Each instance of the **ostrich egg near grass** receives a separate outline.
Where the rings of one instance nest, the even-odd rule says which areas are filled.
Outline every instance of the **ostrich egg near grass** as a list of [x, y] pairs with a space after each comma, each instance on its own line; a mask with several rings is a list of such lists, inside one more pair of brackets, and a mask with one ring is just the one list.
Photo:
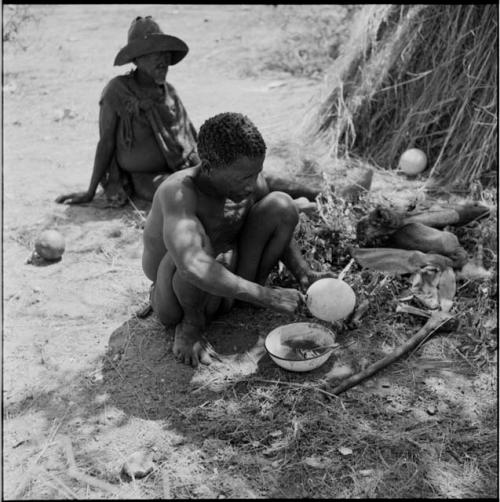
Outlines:
[[35, 240], [35, 250], [37, 254], [46, 260], [53, 261], [60, 259], [65, 249], [65, 239], [58, 231], [49, 229], [41, 232]]
[[401, 155], [398, 166], [400, 170], [404, 172], [408, 176], [415, 176], [419, 174], [424, 171], [427, 166], [427, 157], [425, 153], [421, 150], [416, 148], [412, 148], [407, 150]]
[[319, 319], [326, 321], [331, 322], [343, 319], [350, 315], [354, 309], [356, 301], [356, 297], [354, 292], [348, 284], [342, 280], [333, 278], [325, 278], [314, 282], [308, 289], [306, 293], [306, 303], [309, 310], [313, 315]]

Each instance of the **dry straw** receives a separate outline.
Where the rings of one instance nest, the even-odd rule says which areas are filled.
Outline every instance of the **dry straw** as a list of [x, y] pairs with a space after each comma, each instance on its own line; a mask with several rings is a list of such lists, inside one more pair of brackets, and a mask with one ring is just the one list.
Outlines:
[[494, 4], [470, 5], [367, 5], [359, 14], [352, 28], [351, 39], [327, 79], [328, 94], [307, 124], [307, 131], [313, 137], [326, 141], [334, 157], [356, 153], [385, 168], [395, 168], [402, 151], [412, 147], [421, 148], [429, 157], [429, 183], [457, 189], [467, 189], [475, 179], [489, 186], [496, 180], [498, 158], [497, 145], [498, 6]]

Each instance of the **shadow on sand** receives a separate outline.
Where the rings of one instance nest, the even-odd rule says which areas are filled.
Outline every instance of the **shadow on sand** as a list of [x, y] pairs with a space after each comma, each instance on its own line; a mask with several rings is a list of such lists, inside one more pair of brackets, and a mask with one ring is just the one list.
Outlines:
[[110, 338], [103, 368], [104, 383], [112, 404], [129, 415], [147, 419], [166, 419], [184, 429], [182, 417], [183, 409], [190, 409], [212, 399], [218, 399], [221, 392], [239, 383], [257, 377], [263, 380], [288, 380], [298, 382], [315, 380], [330, 371], [334, 361], [333, 357], [315, 371], [305, 373], [290, 373], [276, 366], [265, 351], [264, 340], [267, 333], [276, 327], [293, 321], [289, 316], [249, 306], [240, 306], [214, 320], [206, 337], [221, 357], [221, 362], [216, 361], [209, 366], [201, 365], [196, 369], [176, 361], [172, 352], [174, 329], [165, 329], [153, 314], [145, 319], [131, 319], [114, 331]]

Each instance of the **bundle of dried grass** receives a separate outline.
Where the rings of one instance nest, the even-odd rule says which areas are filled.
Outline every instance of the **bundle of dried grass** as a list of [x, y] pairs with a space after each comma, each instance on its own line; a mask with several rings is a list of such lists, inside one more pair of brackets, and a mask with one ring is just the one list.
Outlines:
[[426, 152], [429, 160], [429, 184], [458, 189], [468, 189], [472, 181], [479, 180], [486, 186], [495, 183], [498, 162], [497, 145], [498, 6], [494, 4], [470, 5], [367, 5], [359, 15], [353, 27], [351, 39], [327, 80], [328, 94], [306, 126], [309, 135], [326, 141], [335, 157], [356, 153], [385, 168], [395, 168], [400, 155], [406, 148], [417, 147]]

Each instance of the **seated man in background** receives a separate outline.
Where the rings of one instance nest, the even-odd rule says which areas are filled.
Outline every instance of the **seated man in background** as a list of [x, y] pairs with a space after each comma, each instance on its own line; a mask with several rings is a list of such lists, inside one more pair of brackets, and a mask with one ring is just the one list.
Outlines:
[[[144, 18], [138, 17], [132, 22], [128, 34], [128, 44], [120, 50], [115, 59], [114, 65], [135, 64], [136, 69], [127, 74], [113, 78], [104, 89], [100, 101], [99, 129], [100, 137], [96, 150], [92, 175], [87, 191], [70, 193], [59, 196], [56, 201], [60, 203], [78, 204], [92, 202], [99, 184], [103, 186], [107, 198], [113, 207], [123, 206], [132, 194], [151, 202], [155, 190], [164, 178], [175, 172], [198, 164], [197, 143], [197, 133], [174, 87], [166, 81], [169, 66], [179, 63], [188, 54], [188, 47], [181, 39], [163, 33], [157, 23], [149, 16]], [[312, 201], [319, 192], [286, 179], [275, 176], [268, 178], [271, 188], [285, 191], [294, 197], [303, 198], [296, 203], [300, 209], [311, 209], [304, 197]]]
[[144, 245], [142, 263], [145, 274], [153, 283], [151, 291], [151, 304], [164, 326], [175, 326], [174, 355], [185, 364], [211, 363], [210, 354], [202, 336], [209, 322], [216, 314], [229, 309], [235, 299], [294, 315], [303, 301], [302, 293], [297, 289], [265, 287], [265, 282], [271, 270], [280, 260], [288, 267], [303, 289], [325, 274], [313, 272], [305, 262], [293, 237], [293, 233], [298, 221], [297, 207], [289, 195], [279, 191], [270, 192], [261, 175], [265, 156], [266, 146], [260, 132], [246, 116], [234, 113], [222, 113], [207, 120], [200, 128], [198, 146], [201, 164], [175, 173], [162, 182], [155, 193], [143, 233]]

